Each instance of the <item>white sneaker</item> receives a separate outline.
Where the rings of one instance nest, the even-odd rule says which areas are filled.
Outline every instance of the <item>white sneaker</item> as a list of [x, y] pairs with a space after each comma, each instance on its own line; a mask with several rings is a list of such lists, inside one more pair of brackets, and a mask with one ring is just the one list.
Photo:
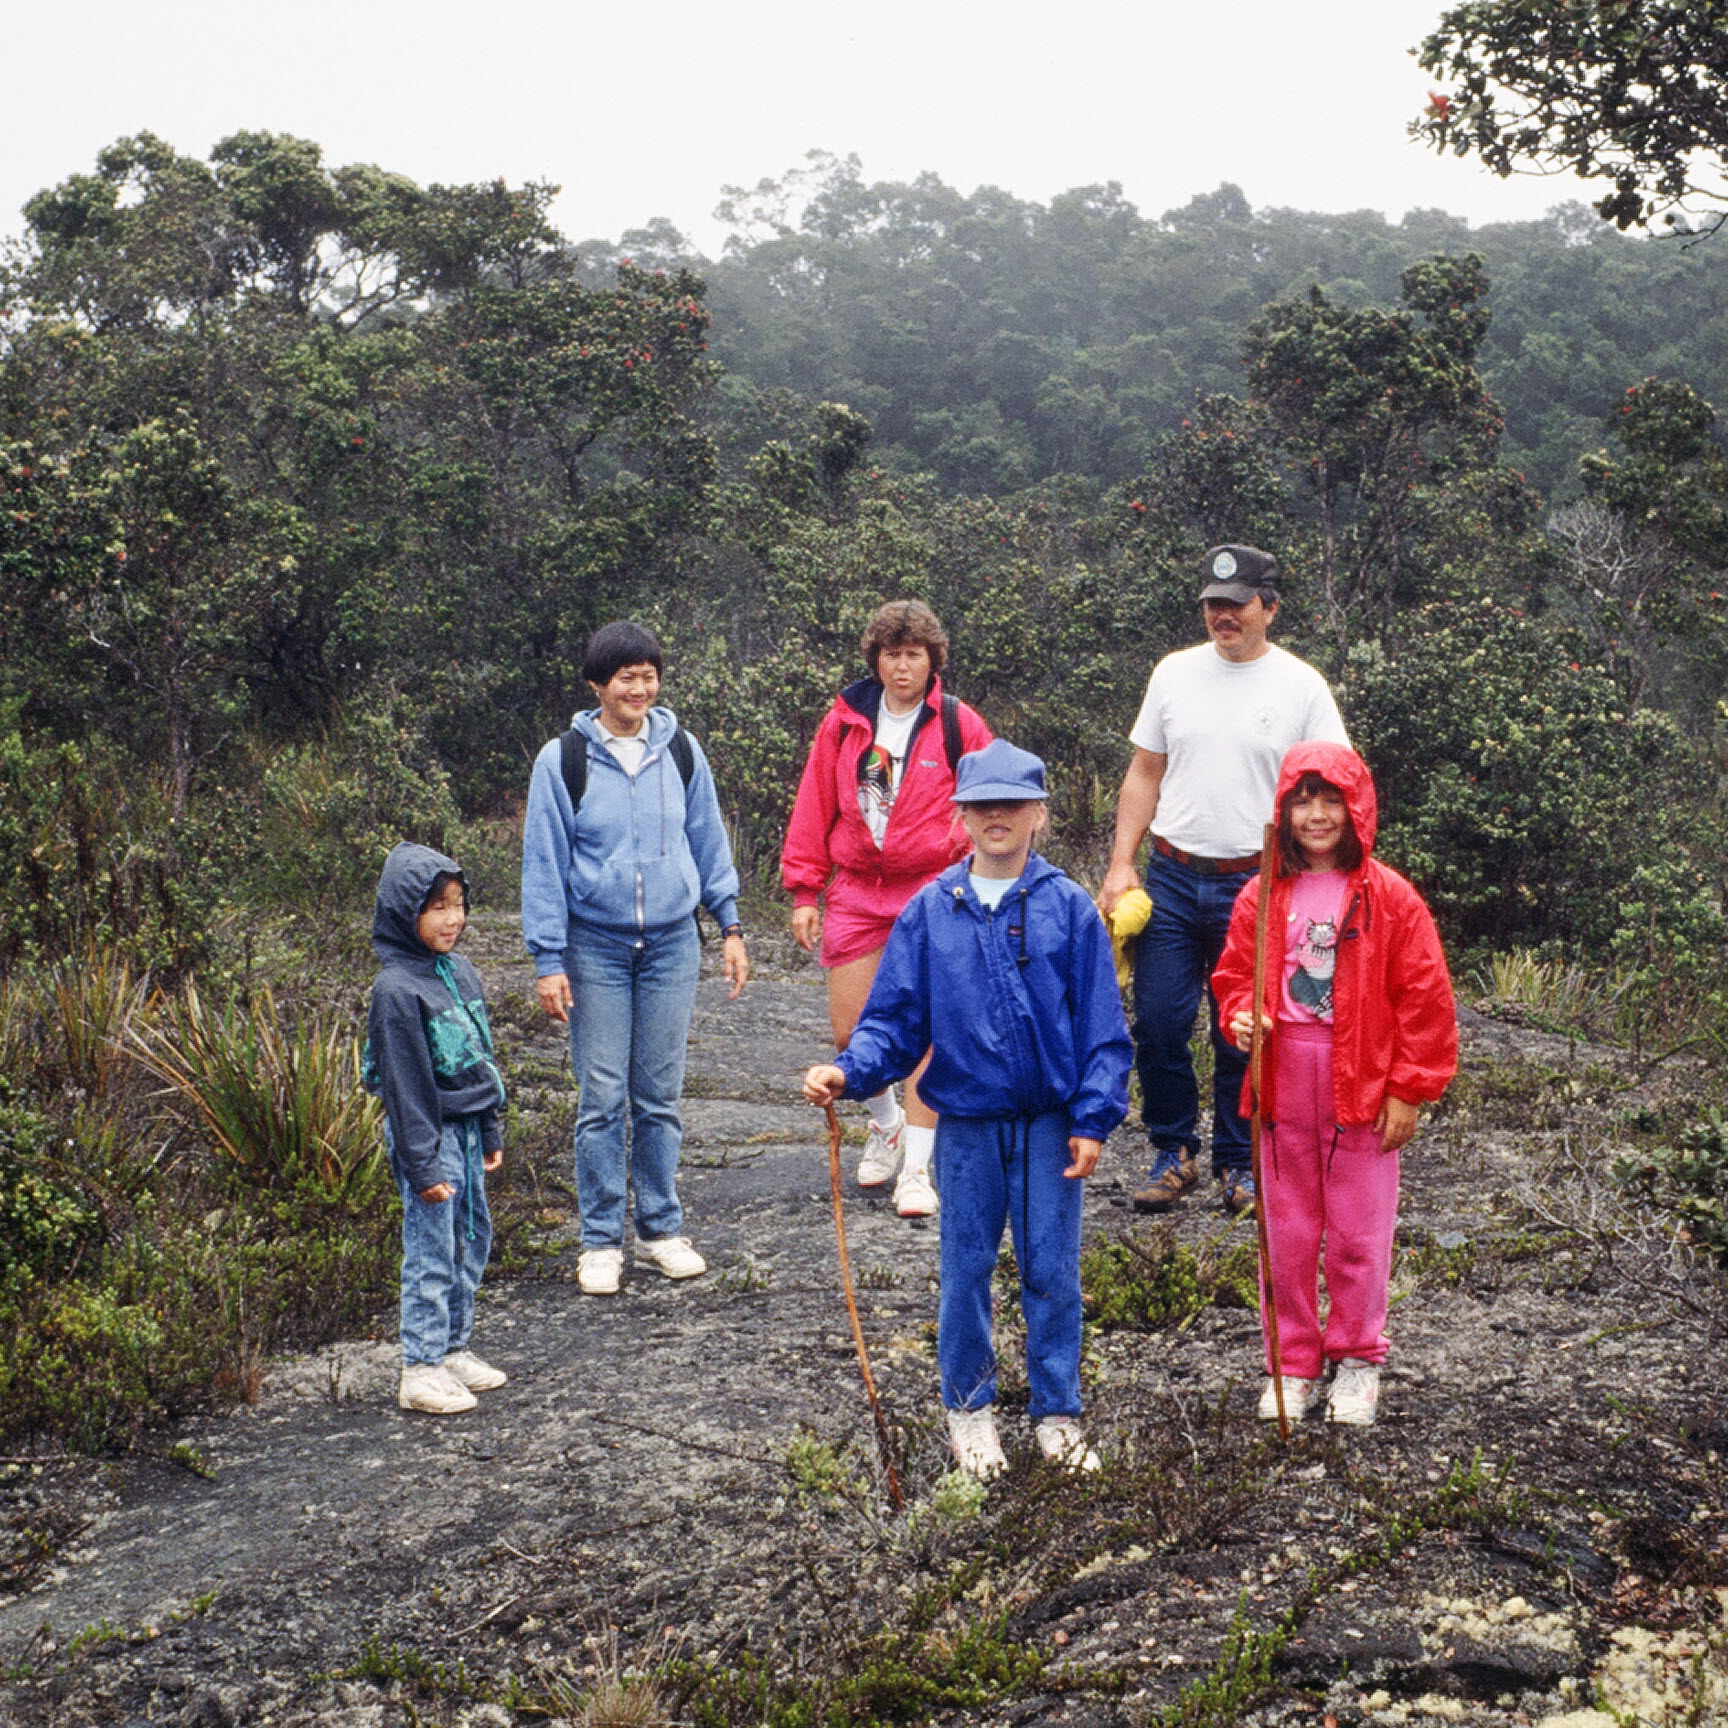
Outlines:
[[1044, 1457], [1073, 1473], [1098, 1471], [1101, 1467], [1101, 1461], [1096, 1451], [1087, 1444], [1078, 1419], [1071, 1416], [1046, 1416], [1035, 1425], [1035, 1438]]
[[623, 1253], [619, 1247], [584, 1249], [578, 1259], [578, 1285], [582, 1292], [589, 1295], [613, 1295], [619, 1291], [623, 1264]]
[[[1282, 1385], [1285, 1416], [1291, 1424], [1299, 1423], [1319, 1406], [1325, 1395], [1324, 1381], [1317, 1379], [1289, 1376], [1282, 1376]], [[1276, 1395], [1273, 1379], [1269, 1376], [1258, 1403], [1257, 1414], [1262, 1421], [1276, 1421], [1278, 1416]]]
[[1332, 1423], [1356, 1426], [1372, 1426], [1376, 1415], [1380, 1375], [1380, 1366], [1360, 1359], [1345, 1357], [1340, 1360], [1328, 1400], [1327, 1417]]
[[399, 1406], [405, 1409], [437, 1414], [458, 1413], [475, 1408], [478, 1402], [474, 1395], [440, 1364], [405, 1364], [402, 1371], [399, 1392]]
[[472, 1392], [491, 1390], [506, 1384], [508, 1376], [467, 1349], [447, 1354], [441, 1366], [460, 1385]]
[[894, 1203], [899, 1216], [908, 1218], [933, 1216], [938, 1210], [938, 1195], [928, 1170], [907, 1165], [901, 1172], [894, 1189]]
[[669, 1278], [677, 1280], [698, 1276], [707, 1270], [706, 1261], [692, 1246], [689, 1239], [683, 1235], [650, 1240], [638, 1237], [636, 1241], [636, 1259], [638, 1264], [652, 1265]]
[[893, 1178], [901, 1160], [907, 1123], [903, 1110], [894, 1129], [885, 1133], [872, 1122], [856, 1176], [860, 1188], [876, 1188], [884, 1185]]
[[946, 1409], [945, 1415], [953, 1452], [960, 1469], [982, 1480], [993, 1478], [1006, 1468], [1007, 1460], [999, 1439], [992, 1404], [976, 1410]]

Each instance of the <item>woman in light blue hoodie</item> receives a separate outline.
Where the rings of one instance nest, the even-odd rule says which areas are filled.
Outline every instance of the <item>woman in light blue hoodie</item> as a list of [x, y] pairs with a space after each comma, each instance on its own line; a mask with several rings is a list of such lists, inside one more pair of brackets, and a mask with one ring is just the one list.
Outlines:
[[587, 1294], [616, 1294], [622, 1275], [626, 1180], [634, 1190], [637, 1258], [675, 1280], [703, 1273], [706, 1264], [684, 1235], [676, 1181], [682, 1134], [679, 1106], [699, 965], [698, 905], [705, 906], [724, 932], [723, 970], [735, 999], [747, 981], [749, 965], [737, 912], [738, 879], [711, 772], [702, 751], [667, 708], [656, 706], [663, 660], [656, 638], [637, 624], [613, 623], [594, 633], [582, 670], [600, 705], [575, 716], [570, 732], [544, 746], [534, 765], [524, 828], [522, 920], [525, 943], [536, 964], [538, 999], [547, 1015], [569, 1024], [573, 1068], [580, 1087], [574, 1161], [583, 1233], [578, 1282]]

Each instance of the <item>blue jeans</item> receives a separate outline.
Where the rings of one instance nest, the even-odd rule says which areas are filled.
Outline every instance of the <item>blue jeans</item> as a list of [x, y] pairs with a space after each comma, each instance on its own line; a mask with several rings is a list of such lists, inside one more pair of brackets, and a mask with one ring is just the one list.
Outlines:
[[456, 1191], [451, 1198], [434, 1204], [423, 1201], [398, 1167], [388, 1126], [385, 1141], [403, 1205], [403, 1256], [401, 1273], [400, 1338], [404, 1366], [440, 1364], [448, 1353], [466, 1349], [473, 1329], [475, 1299], [489, 1255], [493, 1230], [486, 1200], [478, 1120], [458, 1117], [444, 1123], [438, 1150], [439, 1177]]
[[631, 940], [588, 927], [576, 932], [564, 959], [574, 1000], [570, 1018], [572, 1065], [580, 1090], [575, 1136], [575, 1170], [584, 1248], [619, 1248], [623, 1243], [627, 1182], [634, 1188], [636, 1236], [653, 1240], [678, 1234], [683, 1215], [675, 1184], [683, 1134], [679, 1107], [700, 962], [700, 941], [693, 918]]
[[1134, 972], [1134, 1037], [1144, 1125], [1156, 1153], [1185, 1147], [1191, 1156], [1198, 1154], [1198, 1087], [1189, 1045], [1202, 992], [1206, 1000], [1214, 1060], [1212, 1166], [1215, 1173], [1250, 1168], [1249, 1128], [1238, 1107], [1248, 1058], [1222, 1037], [1209, 978], [1220, 957], [1237, 893], [1255, 874], [1202, 875], [1154, 850], [1145, 881], [1155, 910], [1137, 945]]
[[940, 1290], [937, 1353], [943, 1403], [949, 1409], [976, 1409], [995, 1402], [997, 1360], [993, 1349], [991, 1284], [1005, 1224], [1009, 1225], [1021, 1276], [1031, 1418], [1081, 1413], [1079, 1369], [1082, 1312], [1079, 1261], [1084, 1182], [1061, 1175], [1070, 1162], [1066, 1111], [1001, 1119], [940, 1116], [936, 1133], [935, 1169], [940, 1196]]

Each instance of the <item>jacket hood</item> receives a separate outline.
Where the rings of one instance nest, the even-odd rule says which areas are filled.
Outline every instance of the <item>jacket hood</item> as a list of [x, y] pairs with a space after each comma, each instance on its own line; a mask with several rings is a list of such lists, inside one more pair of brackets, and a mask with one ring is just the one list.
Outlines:
[[[650, 708], [646, 717], [647, 741], [650, 746], [663, 746], [677, 729], [678, 723], [674, 712], [668, 707], [656, 705]], [[594, 743], [604, 743], [600, 727], [600, 709], [596, 708], [579, 711], [573, 715], [571, 726]]]
[[1292, 745], [1281, 762], [1274, 807], [1281, 815], [1290, 792], [1305, 773], [1314, 772], [1340, 789], [1366, 859], [1371, 856], [1377, 831], [1377, 797], [1367, 764], [1352, 748], [1332, 742], [1308, 741]]
[[419, 940], [415, 925], [435, 880], [441, 873], [463, 880], [461, 868], [449, 857], [419, 843], [401, 842], [393, 848], [385, 862], [376, 894], [372, 933], [375, 952], [381, 960], [403, 957], [431, 960], [433, 953]]

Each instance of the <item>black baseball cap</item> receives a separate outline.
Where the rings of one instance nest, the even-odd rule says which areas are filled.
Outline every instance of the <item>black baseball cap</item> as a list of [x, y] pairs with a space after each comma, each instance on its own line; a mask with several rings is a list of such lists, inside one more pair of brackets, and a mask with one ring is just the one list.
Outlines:
[[1280, 568], [1275, 557], [1257, 548], [1232, 544], [1217, 547], [1207, 552], [1202, 561], [1203, 587], [1199, 598], [1224, 600], [1244, 605], [1257, 596], [1276, 602]]

